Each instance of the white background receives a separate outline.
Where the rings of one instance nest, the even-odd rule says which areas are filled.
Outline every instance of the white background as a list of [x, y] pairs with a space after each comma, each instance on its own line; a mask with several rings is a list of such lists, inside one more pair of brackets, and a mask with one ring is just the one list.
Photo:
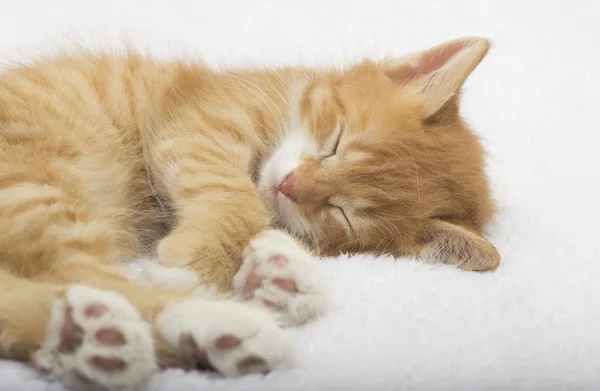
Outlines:
[[[484, 139], [491, 156], [489, 170], [501, 212], [489, 228], [489, 236], [503, 255], [503, 265], [493, 274], [464, 273], [443, 266], [429, 267], [413, 261], [357, 258], [321, 261], [336, 290], [336, 308], [325, 319], [293, 332], [303, 366], [290, 372], [225, 380], [173, 370], [154, 378], [150, 390], [367, 390], [577, 390], [600, 389], [600, 210], [599, 201], [600, 161], [600, 126], [598, 122], [600, 99], [600, 1], [464, 0], [370, 1], [276, 1], [0, 0], [0, 63], [5, 64], [78, 46], [120, 49], [126, 44], [159, 56], [201, 57], [215, 66], [304, 64], [345, 65], [362, 58], [398, 55], [465, 35], [480, 35], [492, 39], [495, 47], [465, 85], [463, 112]], [[0, 390], [61, 390], [59, 383], [49, 383], [15, 363], [0, 363]]]

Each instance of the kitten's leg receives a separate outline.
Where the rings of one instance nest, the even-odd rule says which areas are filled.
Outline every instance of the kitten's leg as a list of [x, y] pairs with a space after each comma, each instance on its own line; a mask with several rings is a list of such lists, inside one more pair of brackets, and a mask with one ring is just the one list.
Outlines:
[[169, 345], [178, 349], [178, 358], [182, 360], [184, 368], [215, 369], [226, 376], [234, 376], [290, 368], [294, 362], [291, 343], [284, 331], [280, 329], [269, 312], [240, 303], [229, 301], [210, 301], [194, 298], [169, 305], [156, 319], [156, 326], [159, 334]]
[[14, 276], [0, 268], [0, 357], [23, 361], [28, 361], [39, 346], [50, 314], [52, 298], [60, 293], [60, 287], [34, 283]]
[[228, 145], [215, 144], [214, 140], [179, 138], [162, 142], [153, 149], [153, 171], [157, 188], [171, 201], [177, 220], [177, 227], [157, 245], [159, 258], [165, 266], [180, 267], [184, 266], [195, 270], [202, 282], [214, 284], [219, 290], [226, 291], [232, 289], [232, 281], [242, 262], [242, 253], [250, 240], [270, 225], [270, 216], [258, 195], [253, 182], [248, 173], [250, 157], [247, 148]]
[[193, 296], [186, 293], [161, 290], [133, 285], [126, 285], [119, 281], [104, 278], [88, 282], [93, 285], [118, 292], [138, 309], [144, 319], [151, 323], [155, 331], [155, 345], [159, 367], [181, 367], [189, 369], [214, 369], [227, 376], [235, 376], [256, 372], [265, 372], [290, 367], [292, 363], [292, 347], [283, 330], [279, 329], [271, 313], [262, 309], [257, 309], [242, 303], [217, 299], [213, 295], [199, 296], [195, 291]]
[[[79, 180], [63, 165], [60, 171], [53, 163], [56, 159], [37, 157], [31, 160], [0, 162], [0, 344], [10, 357], [30, 361], [56, 374], [67, 382], [89, 381], [94, 384], [114, 388], [134, 386], [160, 366], [184, 366], [199, 359], [198, 354], [206, 351], [209, 365], [229, 375], [268, 370], [283, 367], [290, 349], [281, 330], [257, 310], [227, 305], [208, 306], [200, 298], [190, 302], [188, 292], [163, 290], [139, 285], [127, 279], [119, 266], [115, 264], [122, 246], [127, 246], [128, 232], [108, 214], [96, 212], [95, 203], [89, 202]], [[182, 322], [182, 328], [169, 321], [172, 315]], [[154, 323], [160, 313], [161, 327], [157, 328]]]
[[0, 345], [6, 358], [31, 362], [42, 370], [51, 372], [67, 384], [87, 388], [94, 385], [109, 389], [126, 388], [138, 385], [157, 369], [151, 326], [141, 318], [140, 313], [126, 300], [116, 293], [75, 285], [63, 285], [29, 281], [18, 278], [0, 270]]
[[[231, 301], [217, 300], [212, 296], [198, 297], [196, 292], [193, 297], [187, 292], [191, 287], [181, 291], [165, 290], [138, 285], [126, 279], [114, 268], [101, 265], [71, 263], [58, 265], [53, 271], [42, 275], [43, 279], [52, 281], [56, 279], [51, 273], [71, 282], [83, 282], [87, 285], [103, 290], [77, 285], [77, 297], [86, 295], [118, 315], [124, 310], [120, 307], [128, 306], [152, 325], [157, 360], [159, 367], [173, 367], [214, 369], [227, 376], [236, 376], [248, 373], [269, 371], [289, 367], [292, 363], [292, 347], [283, 331], [278, 328], [272, 315], [267, 311]], [[106, 296], [107, 291], [113, 292], [111, 297]], [[61, 267], [67, 267], [69, 272], [63, 271]], [[119, 330], [116, 325], [112, 325], [113, 329]]]
[[290, 236], [284, 232], [269, 229], [270, 217], [256, 190], [249, 173], [249, 153], [245, 148], [228, 145], [217, 145], [217, 150], [208, 149], [209, 142], [196, 142], [192, 139], [173, 139], [158, 146], [154, 152], [157, 185], [172, 201], [179, 223], [176, 229], [159, 244], [158, 251], [161, 262], [166, 266], [188, 267], [196, 271], [201, 281], [213, 283], [221, 290], [230, 290], [234, 285], [239, 297], [278, 312], [280, 321], [285, 324], [300, 324], [323, 313], [326, 307], [324, 283], [313, 257]]
[[121, 255], [137, 247], [136, 239], [130, 237], [131, 233], [114, 216], [96, 211], [95, 204], [88, 199], [89, 192], [67, 166], [60, 169], [55, 165], [52, 156], [42, 156], [28, 161], [21, 156], [16, 156], [25, 160], [12, 162], [0, 162], [0, 254], [0, 268], [16, 276], [43, 283], [64, 284], [79, 283], [119, 292], [142, 307], [148, 316], [155, 315], [172, 296], [166, 292], [143, 290], [127, 279], [117, 262]]
[[71, 175], [68, 170], [52, 167], [55, 163], [51, 158], [37, 157], [31, 161], [0, 162], [0, 245], [0, 263], [6, 269], [24, 277], [31, 277], [54, 269], [58, 262], [82, 262], [112, 264], [124, 248], [126, 243], [133, 247], [136, 239], [128, 240], [132, 234], [115, 222], [113, 217], [104, 213], [86, 198], [87, 189], [81, 187], [82, 181]]
[[110, 389], [119, 389], [138, 386], [160, 367], [178, 367], [192, 369], [214, 369], [228, 376], [288, 368], [293, 364], [292, 347], [287, 337], [268, 313], [240, 303], [179, 296], [162, 305], [156, 315], [143, 315], [145, 306], [156, 307], [156, 303], [149, 303], [153, 299], [162, 300], [154, 291], [133, 285], [123, 290], [124, 285], [95, 277], [92, 282], [122, 290], [121, 294], [113, 290], [103, 290], [81, 285], [65, 285], [23, 280], [0, 269], [0, 357], [30, 362], [39, 368], [52, 373], [68, 384], [87, 388], [94, 385]]
[[[270, 341], [285, 351], [289, 351], [280, 330], [249, 309], [236, 315], [214, 307], [202, 310], [203, 302], [199, 299], [185, 308], [200, 308], [187, 317], [182, 315], [178, 305], [190, 296], [185, 292], [166, 291], [138, 285], [126, 278], [114, 261], [114, 236], [121, 232], [112, 222], [94, 213], [75, 187], [62, 190], [60, 184], [69, 181], [65, 173], [57, 173], [49, 178], [28, 178], [22, 170], [9, 176], [6, 169], [0, 175], [0, 255], [1, 284], [0, 311], [3, 348], [13, 357], [37, 362], [38, 366], [48, 369], [67, 381], [77, 381], [81, 378], [110, 387], [136, 383], [156, 368], [155, 351], [160, 366], [182, 366], [195, 357], [197, 347], [208, 352], [210, 365], [227, 374], [241, 373], [279, 368], [285, 360], [278, 358], [279, 350], [269, 347]], [[185, 320], [185, 337], [172, 345], [158, 331], [153, 345], [150, 335], [155, 320], [166, 308]], [[210, 339], [223, 335], [236, 346], [224, 347]], [[169, 315], [162, 315], [163, 325], [174, 325], [168, 321]], [[168, 329], [170, 339], [175, 329]], [[54, 184], [51, 177], [61, 178]]]
[[[96, 289], [91, 296], [67, 284], [75, 281], [98, 285], [119, 292], [142, 297], [135, 293], [134, 284], [126, 279], [114, 264], [119, 251], [117, 244], [126, 244], [127, 232], [108, 216], [98, 213], [86, 197], [88, 193], [65, 165], [56, 164], [57, 159], [41, 153], [30, 159], [23, 154], [13, 154], [10, 161], [0, 161], [0, 285], [0, 315], [1, 343], [9, 358], [29, 361], [55, 373], [68, 382], [84, 376], [101, 385], [134, 385], [156, 368], [152, 337], [147, 323], [142, 320], [141, 315], [124, 297]], [[164, 299], [162, 294], [149, 292], [146, 299], [158, 303], [143, 309], [150, 312]]]

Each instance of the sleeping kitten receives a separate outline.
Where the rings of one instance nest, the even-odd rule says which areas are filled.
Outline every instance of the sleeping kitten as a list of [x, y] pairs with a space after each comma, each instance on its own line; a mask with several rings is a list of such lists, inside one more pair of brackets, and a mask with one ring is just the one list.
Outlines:
[[[177, 61], [161, 62], [134, 54], [123, 56], [82, 54], [46, 59], [2, 72], [0, 81], [0, 353], [8, 358], [28, 361], [68, 382], [114, 389], [138, 386], [159, 367], [210, 368], [229, 376], [286, 368], [294, 364], [291, 346], [279, 325], [297, 325], [311, 320], [327, 311], [326, 285], [307, 247], [319, 255], [336, 255], [340, 252], [409, 255], [477, 271], [494, 270], [500, 262], [497, 251], [480, 233], [493, 211], [480, 142], [458, 114], [460, 86], [488, 52], [488, 40], [466, 37], [403, 58], [374, 62], [366, 61], [343, 71], [296, 68], [216, 72], [198, 64]], [[149, 254], [156, 247], [161, 266], [157, 276], [177, 275], [180, 267], [195, 272], [190, 284], [166, 287], [132, 282], [120, 262]]]

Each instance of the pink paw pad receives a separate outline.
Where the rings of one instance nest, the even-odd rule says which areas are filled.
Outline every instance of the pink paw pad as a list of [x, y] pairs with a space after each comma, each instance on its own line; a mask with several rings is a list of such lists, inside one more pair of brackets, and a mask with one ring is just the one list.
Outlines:
[[73, 318], [72, 311], [73, 311], [71, 307], [66, 307], [64, 314], [64, 322], [60, 332], [60, 341], [58, 349], [59, 353], [71, 353], [75, 351], [82, 344], [83, 340], [83, 329], [75, 323]]
[[282, 267], [286, 266], [289, 262], [289, 260], [283, 256], [281, 255], [276, 255], [269, 258], [269, 262], [278, 266], [278, 267]]
[[241, 340], [233, 335], [227, 334], [218, 338], [214, 343], [215, 347], [222, 350], [226, 350], [231, 349], [237, 347], [241, 344]]
[[84, 311], [84, 316], [87, 318], [98, 318], [102, 317], [107, 310], [108, 312], [108, 308], [106, 305], [100, 304], [92, 304], [88, 306], [87, 306]]
[[[256, 265], [253, 269], [247, 277], [243, 290], [243, 294], [246, 299], [251, 299], [254, 295], [254, 291], [262, 285], [262, 281], [256, 272]], [[294, 293], [298, 292], [295, 282], [288, 279], [277, 278], [273, 279], [273, 283], [282, 289], [288, 292]], [[274, 255], [269, 258], [268, 262], [275, 265], [280, 268], [284, 267], [290, 262], [287, 258], [281, 255]], [[281, 308], [278, 304], [270, 302], [268, 303], [264, 303], [274, 309]], [[256, 264], [256, 258], [251, 261]]]
[[297, 287], [294, 281], [289, 279], [278, 278], [274, 278], [272, 281], [273, 283], [283, 290], [284, 290], [291, 293], [297, 293], [298, 291]]
[[246, 299], [250, 299], [254, 296], [254, 291], [261, 285], [261, 281], [258, 275], [253, 271], [248, 275], [243, 291], [244, 296]]
[[113, 329], [102, 329], [97, 331], [95, 335], [96, 339], [104, 345], [109, 346], [121, 346], [126, 344], [126, 340], [123, 334], [117, 330]]

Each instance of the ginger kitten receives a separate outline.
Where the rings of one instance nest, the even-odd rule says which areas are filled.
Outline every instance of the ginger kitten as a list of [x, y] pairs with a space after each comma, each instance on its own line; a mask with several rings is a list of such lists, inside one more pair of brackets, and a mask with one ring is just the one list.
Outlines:
[[[82, 54], [41, 60], [34, 65], [17, 67], [0, 73], [0, 354], [6, 358], [26, 360], [70, 383], [118, 389], [138, 386], [159, 367], [210, 368], [229, 376], [286, 368], [294, 364], [291, 346], [279, 325], [295, 325], [309, 321], [327, 311], [327, 294], [323, 278], [306, 247], [321, 255], [336, 255], [341, 252], [408, 255], [478, 271], [493, 270], [499, 265], [499, 254], [480, 232], [494, 210], [484, 170], [484, 151], [478, 139], [459, 116], [459, 92], [464, 81], [484, 57], [490, 44], [483, 38], [464, 38], [398, 59], [361, 63], [343, 71], [296, 68], [216, 72], [203, 66], [176, 61], [163, 62], [133, 54], [122, 56]], [[131, 281], [122, 263], [151, 253], [155, 247], [162, 267], [152, 272], [159, 279], [185, 269], [195, 274], [192, 284], [170, 287]]]

